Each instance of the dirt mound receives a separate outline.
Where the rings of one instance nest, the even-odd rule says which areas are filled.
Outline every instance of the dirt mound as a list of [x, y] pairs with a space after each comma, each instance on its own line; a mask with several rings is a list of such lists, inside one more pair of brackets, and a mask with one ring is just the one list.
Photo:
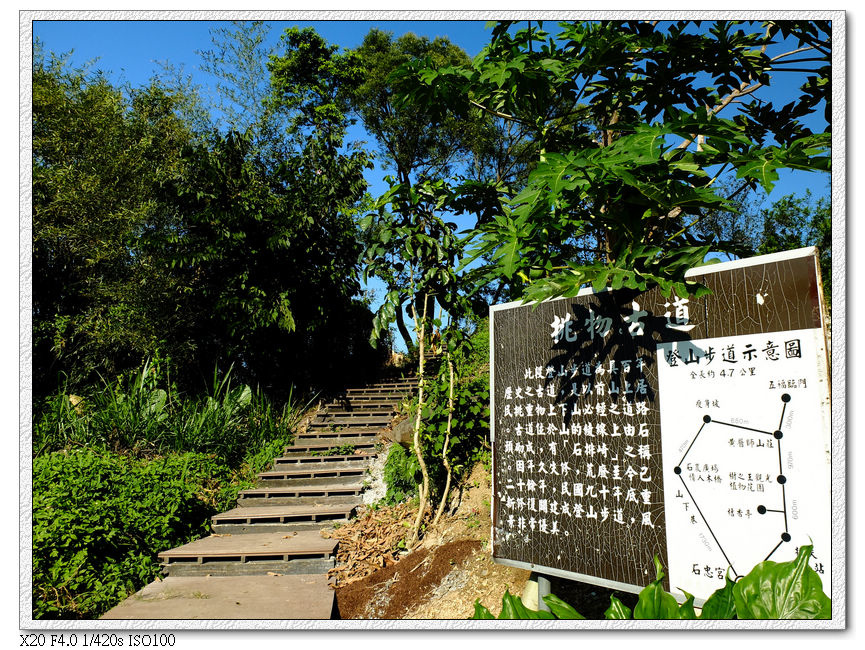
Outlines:
[[340, 616], [344, 619], [403, 619], [411, 608], [425, 602], [435, 594], [445, 579], [449, 576], [480, 548], [480, 542], [473, 540], [463, 540], [449, 543], [435, 549], [422, 548], [408, 555], [395, 564], [381, 569], [363, 579], [351, 583], [337, 590], [336, 595]]

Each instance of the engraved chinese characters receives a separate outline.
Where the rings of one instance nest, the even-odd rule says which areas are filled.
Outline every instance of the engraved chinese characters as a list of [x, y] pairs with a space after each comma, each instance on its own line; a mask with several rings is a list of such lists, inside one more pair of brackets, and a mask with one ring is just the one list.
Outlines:
[[[811, 519], [817, 504], [797, 495], [797, 524], [783, 525], [784, 493], [778, 487], [783, 463], [809, 467], [804, 447], [796, 447], [786, 428], [805, 423], [817, 431], [810, 455], [827, 462], [828, 426], [818, 414], [829, 398], [804, 399], [808, 391], [828, 390], [821, 326], [819, 292], [812, 250], [711, 267], [696, 278], [713, 291], [700, 299], [658, 292], [608, 291], [530, 305], [511, 304], [491, 308], [492, 422], [494, 435], [493, 554], [497, 560], [591, 582], [637, 591], [653, 578], [653, 556], [658, 555], [671, 574], [667, 589], [685, 588], [700, 599], [707, 597], [730, 566], [740, 575], [758, 554], [761, 561], [781, 542], [783, 551], [808, 541], [795, 538], [797, 525], [823, 526]], [[724, 526], [748, 539], [764, 536], [773, 541], [766, 549], [725, 551], [736, 543], [718, 544]], [[754, 403], [775, 423], [760, 423], [732, 407]], [[703, 501], [719, 524], [698, 512], [702, 505], [695, 491], [703, 491]], [[828, 567], [829, 548], [816, 549], [819, 562]], [[752, 502], [743, 497], [752, 490], [766, 497]], [[682, 581], [684, 568], [696, 579], [698, 584]], [[722, 440], [727, 446], [723, 453], [714, 449]], [[724, 498], [712, 497], [722, 485]], [[782, 395], [793, 395], [794, 401], [782, 402]]]

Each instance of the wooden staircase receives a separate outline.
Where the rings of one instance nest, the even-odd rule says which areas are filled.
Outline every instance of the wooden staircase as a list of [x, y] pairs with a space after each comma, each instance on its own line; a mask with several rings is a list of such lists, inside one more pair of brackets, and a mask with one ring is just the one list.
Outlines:
[[[337, 542], [321, 537], [321, 528], [349, 520], [361, 503], [368, 465], [375, 458], [380, 443], [379, 432], [393, 421], [398, 404], [416, 387], [413, 379], [393, 379], [358, 388], [350, 388], [323, 407], [307, 428], [274, 461], [270, 469], [259, 474], [256, 487], [241, 491], [235, 508], [211, 517], [212, 535], [158, 554], [166, 578], [146, 587], [104, 615], [104, 619], [184, 619], [188, 618], [239, 619], [290, 619], [331, 618], [334, 613], [333, 592], [327, 587], [327, 571], [335, 565]], [[272, 590], [278, 597], [262, 600], [260, 590]], [[232, 593], [248, 594], [245, 601], [233, 600]]]

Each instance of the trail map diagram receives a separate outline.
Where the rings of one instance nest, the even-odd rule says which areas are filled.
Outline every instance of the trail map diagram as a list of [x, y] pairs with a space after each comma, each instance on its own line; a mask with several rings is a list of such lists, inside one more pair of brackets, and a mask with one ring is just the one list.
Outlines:
[[831, 594], [831, 513], [829, 397], [822, 331], [815, 329], [668, 343], [657, 346], [669, 576], [673, 594], [692, 593], [700, 602], [724, 585], [725, 574], [735, 579], [745, 575], [760, 561], [792, 561], [800, 545], [814, 544], [811, 565], [820, 575], [825, 593]]

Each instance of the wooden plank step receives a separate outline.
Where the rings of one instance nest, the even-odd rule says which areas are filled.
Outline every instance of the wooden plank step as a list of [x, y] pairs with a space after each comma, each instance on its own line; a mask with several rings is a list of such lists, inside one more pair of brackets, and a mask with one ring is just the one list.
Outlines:
[[253, 533], [245, 535], [209, 536], [158, 554], [159, 559], [165, 564], [193, 562], [199, 564], [210, 562], [219, 562], [232, 561], [245, 562], [257, 560], [286, 561], [302, 558], [328, 558], [334, 555], [338, 543], [333, 540], [322, 538], [318, 531], [299, 531], [291, 535], [280, 533]]
[[349, 394], [344, 394], [333, 399], [332, 401], [343, 401], [347, 400], [352, 401], [367, 401], [376, 400], [397, 403], [401, 401], [410, 395], [411, 391], [407, 392], [403, 391], [381, 391], [367, 392], [359, 389], [355, 389]]
[[336, 504], [334, 505], [322, 505], [314, 507], [289, 505], [266, 507], [237, 507], [211, 517], [211, 521], [214, 525], [225, 524], [282, 523], [288, 523], [324, 521], [330, 521], [335, 519], [348, 518], [354, 510], [355, 506], [344, 504]]
[[333, 505], [338, 504], [356, 506], [362, 505], [363, 501], [363, 495], [350, 495], [340, 496], [331, 495], [326, 497], [316, 496], [280, 496], [274, 495], [266, 497], [260, 497], [252, 496], [248, 497], [240, 496], [236, 503], [237, 507], [263, 507], [287, 505], [316, 507], [321, 505], [328, 504]]
[[283, 466], [304, 466], [321, 465], [323, 466], [341, 462], [344, 462], [368, 460], [375, 457], [375, 453], [363, 452], [358, 453], [333, 455], [307, 455], [285, 456], [275, 458], [273, 468], [278, 470]]
[[348, 400], [339, 402], [333, 401], [328, 403], [323, 407], [329, 412], [333, 412], [340, 409], [353, 412], [366, 412], [381, 409], [385, 409], [391, 411], [395, 411], [396, 401], [390, 400], [369, 400], [365, 401], [359, 400]]
[[333, 429], [329, 427], [308, 429], [305, 433], [296, 436], [295, 441], [296, 444], [304, 444], [322, 439], [337, 438], [346, 438], [373, 436], [377, 435], [385, 427], [377, 425], [368, 425], [366, 426], [355, 426]]
[[316, 414], [315, 419], [317, 420], [336, 417], [345, 418], [372, 417], [387, 417], [392, 418], [397, 412], [391, 407], [380, 408], [360, 409], [356, 409], [330, 408]]
[[367, 470], [368, 462], [356, 462], [337, 463], [326, 465], [288, 467], [277, 470], [272, 470], [259, 473], [258, 476], [261, 481], [303, 479], [315, 479], [363, 476]]
[[381, 415], [373, 416], [359, 415], [346, 417], [340, 416], [317, 416], [315, 420], [309, 425], [312, 427], [320, 427], [333, 425], [338, 426], [375, 425], [376, 424], [385, 425], [390, 423], [393, 419], [393, 415]]
[[367, 449], [374, 449], [381, 441], [376, 435], [348, 437], [350, 436], [328, 438], [328, 437], [306, 439], [297, 439], [294, 445], [285, 446], [283, 450], [285, 454], [301, 453], [308, 454], [311, 452], [320, 450], [325, 451], [334, 448], [345, 446], [352, 446], [356, 450]]
[[176, 620], [180, 619], [207, 620], [249, 620], [332, 619], [335, 611], [335, 592], [329, 588], [327, 574], [315, 575], [285, 575], [170, 577], [151, 583], [103, 615], [103, 620]]
[[293, 475], [286, 475], [282, 472], [277, 472], [266, 478], [260, 479], [254, 489], [263, 488], [280, 488], [284, 487], [293, 488], [298, 487], [337, 488], [351, 485], [365, 479], [365, 471], [344, 472], [339, 476], [322, 475], [309, 477], [304, 477]]
[[344, 485], [324, 486], [269, 487], [265, 486], [242, 490], [238, 495], [242, 497], [259, 498], [294, 497], [318, 497], [341, 496], [355, 496], [360, 495], [364, 488], [363, 483], [355, 481]]

